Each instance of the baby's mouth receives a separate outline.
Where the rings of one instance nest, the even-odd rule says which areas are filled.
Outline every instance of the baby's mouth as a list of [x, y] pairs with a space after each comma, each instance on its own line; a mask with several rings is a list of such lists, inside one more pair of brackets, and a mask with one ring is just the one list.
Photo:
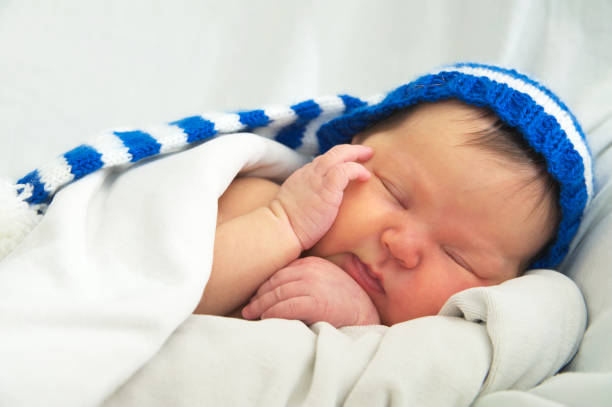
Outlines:
[[350, 254], [350, 269], [349, 273], [362, 287], [368, 291], [373, 291], [377, 292], [381, 294], [385, 294], [385, 291], [382, 285], [380, 280], [373, 274], [369, 267], [360, 260], [359, 257], [353, 254]]

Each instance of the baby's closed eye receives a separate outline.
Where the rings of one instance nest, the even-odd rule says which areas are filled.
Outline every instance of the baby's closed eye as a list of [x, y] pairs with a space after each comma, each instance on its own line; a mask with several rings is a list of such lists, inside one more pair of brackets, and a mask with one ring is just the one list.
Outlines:
[[407, 202], [405, 197], [393, 183], [385, 178], [379, 177], [380, 180], [383, 186], [396, 203], [404, 209], [408, 208]]
[[448, 257], [458, 265], [463, 268], [473, 273], [475, 271], [474, 270], [471, 266], [460, 254], [453, 250], [447, 248], [443, 248], [444, 251]]

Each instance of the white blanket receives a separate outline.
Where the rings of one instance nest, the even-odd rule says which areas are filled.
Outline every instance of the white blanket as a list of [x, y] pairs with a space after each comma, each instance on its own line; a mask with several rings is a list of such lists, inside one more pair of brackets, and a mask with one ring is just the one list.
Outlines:
[[58, 192], [44, 219], [14, 252], [0, 263], [0, 361], [0, 406], [97, 406], [104, 402], [113, 406], [154, 405], [334, 405], [468, 405], [480, 394], [502, 389], [528, 389], [567, 364], [577, 348], [586, 323], [584, 303], [575, 283], [558, 273], [541, 269], [497, 287], [471, 289], [451, 297], [439, 316], [419, 319], [391, 327], [362, 327], [337, 330], [322, 322], [309, 329], [299, 321], [276, 320], [251, 322], [219, 317], [191, 315], [205, 286], [211, 268], [218, 198], [238, 172], [281, 179], [305, 162], [305, 157], [273, 141], [247, 133], [220, 137], [184, 152], [122, 170], [99, 171]]

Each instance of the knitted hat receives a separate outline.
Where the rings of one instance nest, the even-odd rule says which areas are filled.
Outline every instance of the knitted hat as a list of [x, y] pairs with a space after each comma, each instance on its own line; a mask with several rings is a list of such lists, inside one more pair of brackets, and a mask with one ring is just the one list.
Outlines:
[[433, 102], [451, 98], [455, 98], [472, 105], [491, 108], [502, 121], [518, 130], [533, 149], [544, 157], [548, 171], [559, 184], [560, 188], [559, 204], [561, 209], [561, 218], [556, 237], [544, 255], [533, 264], [531, 268], [553, 268], [562, 261], [579, 226], [582, 215], [593, 194], [593, 175], [591, 154], [580, 126], [571, 112], [552, 92], [537, 82], [514, 70], [472, 63], [463, 63], [443, 68], [415, 80], [392, 91], [378, 104], [357, 109], [322, 126], [318, 133], [321, 150], [325, 151], [336, 144], [349, 142], [353, 136], [375, 122], [382, 120], [398, 110], [422, 102]]
[[309, 155], [323, 153], [334, 145], [349, 142], [354, 135], [374, 123], [387, 117], [397, 110], [422, 102], [432, 102], [454, 97], [472, 105], [489, 107], [499, 118], [522, 133], [530, 145], [545, 158], [549, 172], [560, 184], [561, 219], [557, 235], [545, 254], [533, 267], [555, 267], [563, 259], [576, 232], [583, 212], [593, 196], [593, 180], [591, 156], [579, 124], [564, 104], [551, 92], [540, 84], [513, 70], [477, 64], [456, 64], [423, 76], [384, 95], [363, 100], [349, 95], [329, 96], [312, 99], [293, 105], [222, 114], [212, 113], [189, 117], [171, 123], [144, 128], [105, 132], [88, 143], [79, 146], [25, 176], [14, 185], [0, 189], [0, 259], [11, 250], [36, 223], [59, 188], [99, 169], [135, 162], [145, 158], [184, 149], [201, 141], [224, 134], [249, 131], [274, 139], [298, 151]]

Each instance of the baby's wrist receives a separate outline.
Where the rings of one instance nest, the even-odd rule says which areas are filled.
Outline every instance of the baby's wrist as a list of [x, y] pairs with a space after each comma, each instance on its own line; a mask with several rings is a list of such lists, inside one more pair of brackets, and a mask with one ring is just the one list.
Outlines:
[[297, 252], [295, 258], [298, 258], [304, 250], [302, 243], [296, 233], [284, 208], [278, 199], [273, 199], [268, 206], [268, 208], [272, 215], [277, 219], [279, 228], [280, 237], [288, 244], [293, 247], [293, 251]]

